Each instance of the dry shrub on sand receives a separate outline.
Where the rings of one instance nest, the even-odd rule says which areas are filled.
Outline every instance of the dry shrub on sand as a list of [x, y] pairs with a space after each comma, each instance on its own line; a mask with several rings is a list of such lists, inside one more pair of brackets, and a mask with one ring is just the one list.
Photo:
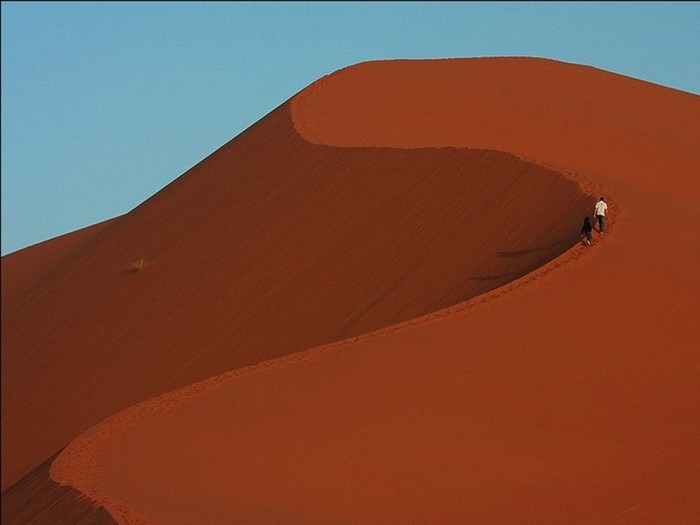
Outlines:
[[139, 272], [143, 270], [145, 266], [145, 262], [144, 258], [141, 258], [136, 261], [131, 263], [130, 267], [130, 271], [133, 272]]

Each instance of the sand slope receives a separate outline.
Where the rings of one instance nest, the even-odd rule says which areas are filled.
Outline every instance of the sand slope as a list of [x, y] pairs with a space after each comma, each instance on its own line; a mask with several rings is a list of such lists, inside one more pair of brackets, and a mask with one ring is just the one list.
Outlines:
[[[700, 426], [693, 414], [700, 400], [698, 333], [693, 321], [698, 308], [698, 163], [698, 97], [588, 68], [530, 58], [365, 63], [324, 78], [260, 123], [294, 124], [293, 132], [333, 157], [358, 154], [361, 174], [369, 169], [368, 157], [395, 153], [401, 172], [435, 154], [425, 165], [445, 167], [446, 185], [430, 194], [434, 181], [406, 194], [426, 196], [403, 206], [421, 227], [399, 229], [401, 213], [386, 232], [382, 214], [365, 219], [386, 235], [381, 245], [424, 232], [413, 244], [392, 246], [388, 267], [408, 270], [398, 277], [385, 270], [376, 278], [358, 262], [347, 288], [336, 288], [319, 306], [324, 313], [347, 291], [364, 282], [366, 292], [394, 281], [395, 285], [376, 294], [384, 305], [359, 318], [340, 313], [334, 320], [354, 320], [327, 340], [360, 336], [302, 353], [276, 350], [286, 357], [247, 369], [238, 368], [255, 360], [224, 363], [232, 372], [154, 399], [117, 414], [73, 441], [52, 466], [53, 479], [76, 487], [107, 508], [121, 523], [409, 523], [574, 523], [695, 523], [700, 517], [697, 443]], [[603, 191], [611, 200], [614, 222], [606, 237], [589, 250], [576, 246], [552, 261], [562, 243], [574, 244], [582, 210], [590, 209], [591, 199], [556, 173], [517, 161], [507, 154], [468, 151], [465, 147], [506, 150], [551, 167], [589, 191]], [[495, 217], [469, 236], [471, 187], [426, 216], [416, 212], [460, 185], [455, 173], [472, 157], [485, 181], [477, 218], [496, 208]], [[473, 286], [453, 296], [447, 292], [470, 254], [492, 254], [464, 280]], [[95, 409], [36, 447], [34, 458], [98, 415]], [[387, 299], [406, 277], [429, 266], [435, 270], [414, 279], [393, 304]], [[253, 341], [246, 355], [273, 357], [264, 338]], [[199, 332], [186, 341], [201, 354], [213, 343]], [[150, 201], [161, 216], [168, 208], [166, 191]], [[427, 252], [413, 266], [403, 258], [428, 243]], [[429, 242], [457, 222], [461, 225], [436, 247]], [[455, 266], [440, 257], [453, 238]], [[14, 339], [2, 348], [19, 348], [29, 337], [25, 331]], [[322, 208], [333, 192], [325, 190], [310, 209]], [[338, 197], [321, 216], [337, 218]], [[145, 340], [141, 350], [153, 356], [156, 340]], [[323, 178], [299, 191], [308, 199]], [[83, 360], [95, 341], [70, 359]], [[299, 350], [314, 345], [312, 338], [300, 339]], [[65, 400], [80, 407], [80, 397], [71, 393]], [[320, 260], [306, 249], [301, 261]], [[374, 188], [357, 203], [383, 193]], [[181, 361], [182, 354], [170, 353], [167, 362]], [[379, 210], [394, 209], [388, 196]], [[275, 309], [289, 321], [294, 311]], [[331, 263], [322, 258], [313, 275]], [[383, 181], [391, 169], [373, 172]], [[343, 268], [352, 249], [338, 258]], [[97, 398], [103, 415], [111, 408]], [[268, 246], [285, 244], [283, 234]], [[302, 328], [315, 333], [318, 321]], [[459, 249], [464, 238], [478, 240]], [[424, 308], [405, 309], [414, 300]]]
[[[341, 148], [309, 144], [294, 130], [289, 103], [282, 106], [136, 209], [115, 221], [102, 233], [3, 312], [3, 489], [9, 486], [81, 433], [116, 411], [159, 394], [229, 370], [370, 331], [464, 301], [534, 269], [576, 243], [580, 219], [593, 203], [577, 184], [552, 171], [502, 152], [464, 149]], [[537, 214], [541, 198], [556, 203], [546, 218]], [[131, 263], [144, 259], [143, 271], [130, 272]]]
[[117, 219], [111, 219], [49, 240], [12, 253], [2, 257], [2, 310], [6, 312], [14, 308], [27, 291], [40, 283], [42, 279], [52, 272], [57, 271], [78, 253], [80, 249], [99, 233]]

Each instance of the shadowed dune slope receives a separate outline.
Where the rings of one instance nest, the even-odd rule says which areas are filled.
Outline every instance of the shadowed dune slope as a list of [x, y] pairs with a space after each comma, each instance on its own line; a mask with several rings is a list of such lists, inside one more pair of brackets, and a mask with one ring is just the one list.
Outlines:
[[[77, 437], [51, 466], [51, 478], [77, 488], [107, 509], [121, 523], [300, 523], [659, 524], [688, 525], [700, 522], [700, 455], [698, 451], [700, 390], [697, 318], [700, 282], [699, 97], [585, 67], [531, 58], [370, 63], [348, 68], [311, 86], [292, 101], [293, 122], [306, 138], [319, 144], [363, 147], [361, 158], [380, 154], [378, 147], [468, 146], [509, 151], [557, 167], [574, 179], [584, 178], [611, 199], [612, 227], [589, 248], [574, 247], [530, 274], [453, 307], [367, 335], [232, 372], [133, 406]], [[491, 201], [512, 183], [495, 188], [503, 167], [491, 174], [493, 193], [467, 203], [468, 190], [452, 212], [442, 203], [440, 217], [484, 205], [465, 221], [456, 235], [462, 243], [475, 220], [484, 241], [451, 257], [462, 258], [445, 281], [456, 283], [468, 254], [490, 252], [489, 271], [471, 273], [469, 281], [514, 273], [499, 265], [533, 256], [557, 240], [540, 241], [563, 217], [540, 229], [535, 225], [558, 211], [558, 197], [539, 193], [552, 185], [517, 187], [515, 203], [533, 200], [536, 220], [518, 233], [512, 229], [519, 221], [484, 224], [481, 216], [491, 207], [508, 216], [511, 208]], [[430, 249], [412, 269], [436, 268], [416, 279], [403, 301], [424, 301], [429, 290], [441, 288], [446, 241], [430, 244], [447, 227], [430, 219], [409, 234]], [[371, 289], [390, 280], [389, 273], [370, 284], [370, 274], [359, 280]], [[388, 249], [396, 254], [415, 253], [396, 245]], [[344, 297], [337, 288], [326, 306]], [[387, 208], [417, 209], [397, 202]], [[373, 328], [365, 321], [357, 332]], [[414, 162], [399, 163], [405, 172]]]
[[68, 486], [60, 486], [49, 478], [49, 468], [55, 457], [54, 455], [3, 493], [2, 498], [2, 506], [0, 510], [0, 523], [7, 524], [56, 525], [60, 524], [81, 525], [108, 525], [116, 523], [108, 512], [102, 507], [94, 504], [78, 491]]
[[[391, 148], [343, 148], [308, 144], [296, 132], [286, 103], [136, 209], [119, 218], [37, 286], [30, 289], [3, 315], [2, 392], [3, 490], [37, 466], [79, 434], [116, 411], [159, 394], [226, 371], [373, 330], [464, 301], [537, 268], [576, 243], [580, 219], [590, 209], [593, 199], [560, 174], [502, 152], [456, 148], [403, 149]], [[132, 261], [145, 260], [142, 272], [129, 271]]]
[[95, 236], [117, 219], [111, 219], [43, 242], [17, 251], [2, 257], [2, 312], [11, 311], [27, 290], [34, 286], [50, 273], [58, 270], [88, 242]]

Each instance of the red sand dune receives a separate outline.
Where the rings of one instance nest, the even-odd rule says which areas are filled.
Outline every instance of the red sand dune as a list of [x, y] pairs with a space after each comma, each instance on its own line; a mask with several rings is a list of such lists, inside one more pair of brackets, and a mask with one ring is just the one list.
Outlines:
[[[3, 490], [74, 439], [51, 467], [52, 479], [79, 489], [122, 523], [407, 523], [694, 523], [700, 520], [700, 469], [698, 405], [700, 398], [697, 316], [700, 188], [699, 97], [590, 68], [532, 58], [377, 62], [357, 65], [321, 79], [112, 226], [70, 263], [27, 292], [3, 318]], [[588, 250], [575, 245], [580, 221], [599, 191], [611, 201], [613, 227]], [[128, 273], [128, 264], [141, 256], [148, 262], [142, 272]]]

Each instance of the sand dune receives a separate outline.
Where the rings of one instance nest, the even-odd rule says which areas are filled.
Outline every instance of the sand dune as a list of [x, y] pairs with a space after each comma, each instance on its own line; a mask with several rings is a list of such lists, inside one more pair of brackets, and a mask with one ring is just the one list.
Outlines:
[[[53, 479], [81, 490], [122, 523], [398, 523], [415, 522], [544, 523], [694, 523], [700, 516], [697, 442], [700, 426], [693, 414], [700, 399], [698, 333], [693, 322], [698, 307], [699, 195], [698, 97], [586, 67], [530, 58], [362, 63], [319, 80], [114, 225], [76, 259], [32, 290], [4, 318], [3, 353], [3, 489], [74, 439], [50, 468]], [[581, 218], [601, 191], [610, 199], [613, 222], [607, 236], [588, 249], [575, 245]], [[148, 261], [142, 273], [125, 271], [137, 256]]]
[[[4, 315], [3, 416], [8, 444], [2, 465], [10, 483], [68, 443], [76, 435], [115, 411], [153, 396], [229, 370], [375, 329], [463, 301], [534, 269], [576, 243], [580, 218], [593, 203], [576, 185], [556, 173], [503, 153], [452, 148], [444, 151], [375, 149], [370, 152], [307, 145], [294, 133], [286, 105], [173, 185], [110, 227], [109, 233], [90, 245], [62, 271], [54, 273]], [[556, 202], [556, 210], [541, 221], [537, 216], [540, 197]], [[131, 261], [146, 260], [143, 272], [129, 272]], [[276, 131], [284, 138], [270, 141]]]

